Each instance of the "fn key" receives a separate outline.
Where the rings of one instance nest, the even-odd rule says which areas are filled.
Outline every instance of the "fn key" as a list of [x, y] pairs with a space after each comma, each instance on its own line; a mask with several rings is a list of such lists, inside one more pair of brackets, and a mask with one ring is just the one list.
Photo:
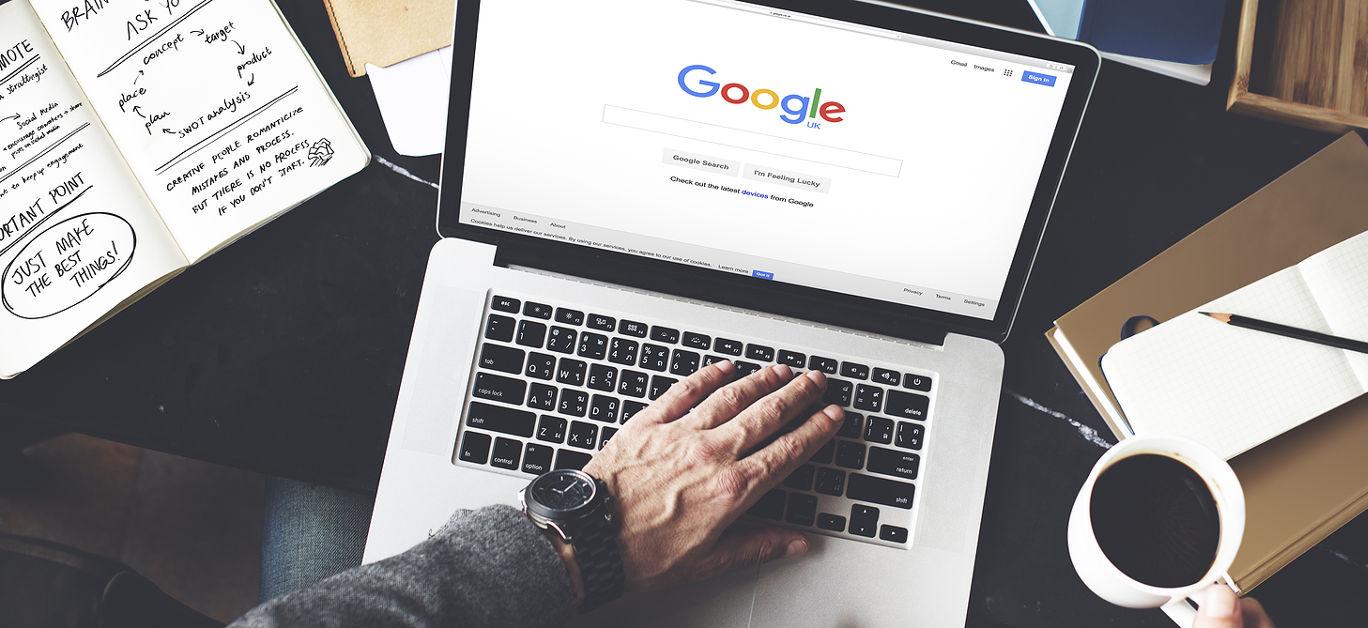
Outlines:
[[463, 438], [459, 453], [460, 460], [477, 464], [483, 464], [487, 462], [492, 440], [489, 435], [467, 431]]

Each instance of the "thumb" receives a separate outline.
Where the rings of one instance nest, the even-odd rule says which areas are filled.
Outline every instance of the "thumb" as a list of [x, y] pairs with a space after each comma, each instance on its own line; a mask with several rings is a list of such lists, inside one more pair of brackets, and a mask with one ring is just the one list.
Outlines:
[[792, 530], [780, 528], [731, 528], [724, 533], [714, 551], [714, 564], [718, 566], [722, 572], [759, 565], [776, 559], [804, 554], [808, 548], [808, 541], [803, 534]]
[[1203, 591], [1197, 619], [1192, 628], [1240, 628], [1243, 624], [1241, 605], [1235, 593], [1227, 586], [1218, 584], [1209, 587]]

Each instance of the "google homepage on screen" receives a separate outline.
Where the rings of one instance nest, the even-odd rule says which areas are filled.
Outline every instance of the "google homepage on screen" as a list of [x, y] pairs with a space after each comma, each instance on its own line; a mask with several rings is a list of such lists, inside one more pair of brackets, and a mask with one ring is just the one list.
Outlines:
[[988, 319], [994, 318], [1071, 78], [1069, 66], [726, 0], [497, 0], [481, 5], [460, 222], [744, 275]]

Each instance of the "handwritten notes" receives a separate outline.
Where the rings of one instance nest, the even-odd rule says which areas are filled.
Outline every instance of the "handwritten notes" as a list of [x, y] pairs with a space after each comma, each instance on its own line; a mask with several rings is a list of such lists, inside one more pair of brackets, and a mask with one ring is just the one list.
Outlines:
[[187, 262], [110, 139], [27, 4], [14, 1], [0, 6], [0, 306], [0, 377], [21, 372], [76, 336], [144, 286], [183, 267]]
[[78, 12], [69, 0], [33, 0], [34, 6], [98, 113], [189, 259], [197, 260], [364, 165], [368, 158], [362, 146], [273, 4], [267, 0], [156, 0], [152, 2], [89, 2]]
[[0, 378], [20, 373], [167, 278], [365, 166], [369, 154], [271, 0], [18, 0], [0, 5]]
[[136, 245], [136, 234], [128, 221], [114, 214], [100, 212], [71, 217], [39, 233], [11, 261], [3, 274], [15, 280], [0, 286], [0, 299], [11, 314], [26, 319], [41, 319], [64, 312], [88, 299], [129, 268]]

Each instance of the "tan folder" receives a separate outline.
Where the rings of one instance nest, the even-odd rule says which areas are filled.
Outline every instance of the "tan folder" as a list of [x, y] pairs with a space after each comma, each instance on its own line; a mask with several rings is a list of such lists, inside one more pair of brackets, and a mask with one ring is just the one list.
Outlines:
[[450, 45], [455, 12], [455, 0], [324, 0], [350, 75], [356, 77], [365, 75], [367, 62], [379, 67], [386, 67]]
[[[1368, 230], [1368, 147], [1356, 133], [1350, 133], [1059, 319], [1046, 335], [1118, 438], [1124, 434], [1116, 418], [1116, 403], [1102, 375], [1098, 360], [1120, 339], [1122, 324], [1130, 317], [1148, 314], [1161, 322], [1298, 262], [1349, 237]], [[1229, 575], [1242, 593], [1250, 590], [1368, 508], [1368, 397], [1362, 397], [1231, 460], [1247, 495], [1247, 523], [1242, 546]]]

